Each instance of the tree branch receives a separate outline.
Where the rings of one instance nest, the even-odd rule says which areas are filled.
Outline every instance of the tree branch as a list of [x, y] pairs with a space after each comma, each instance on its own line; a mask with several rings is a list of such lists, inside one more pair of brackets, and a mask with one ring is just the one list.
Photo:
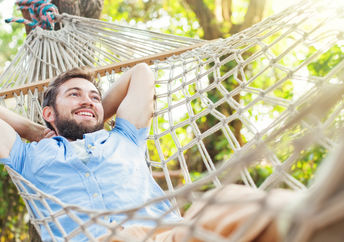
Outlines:
[[204, 39], [214, 39], [219, 38], [223, 36], [220, 30], [220, 26], [217, 22], [214, 14], [205, 4], [203, 0], [184, 0], [193, 11], [197, 17], [202, 28], [203, 28], [204, 32]]
[[103, 4], [104, 0], [78, 0], [80, 1], [79, 5], [80, 9], [80, 16], [91, 18], [99, 19], [101, 12], [103, 8]]
[[224, 21], [229, 22], [231, 23], [232, 9], [232, 0], [222, 0], [222, 14]]
[[80, 16], [80, 12], [79, 3], [78, 1], [64, 0], [53, 0], [52, 3], [57, 6], [58, 10], [60, 14], [63, 13], [68, 13], [68, 14]]
[[244, 18], [244, 22], [242, 24], [234, 25], [232, 27], [230, 31], [230, 34], [234, 34], [243, 30], [261, 21], [263, 17], [264, 10], [266, 2], [266, 0], [250, 0], [248, 8]]

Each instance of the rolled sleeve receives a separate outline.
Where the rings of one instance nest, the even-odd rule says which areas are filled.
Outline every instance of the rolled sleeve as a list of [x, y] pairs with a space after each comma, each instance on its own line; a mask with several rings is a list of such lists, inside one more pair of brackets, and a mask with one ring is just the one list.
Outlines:
[[10, 166], [13, 169], [20, 173], [22, 172], [24, 161], [26, 158], [27, 148], [27, 144], [23, 142], [18, 134], [16, 135], [16, 139], [14, 143], [10, 152], [9, 157], [0, 159], [0, 163]]
[[121, 118], [116, 118], [116, 124], [113, 130], [111, 131], [120, 133], [125, 136], [137, 145], [140, 146], [144, 145], [147, 138], [148, 137], [149, 129], [148, 127], [146, 128], [137, 129], [134, 125], [125, 119]]

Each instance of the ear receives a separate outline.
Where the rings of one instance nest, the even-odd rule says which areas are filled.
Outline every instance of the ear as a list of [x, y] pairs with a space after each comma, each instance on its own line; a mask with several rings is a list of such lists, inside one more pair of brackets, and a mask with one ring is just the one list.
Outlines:
[[55, 112], [53, 108], [49, 106], [45, 106], [42, 111], [43, 111], [43, 117], [45, 121], [50, 123], [53, 127], [54, 126], [53, 124], [55, 120]]

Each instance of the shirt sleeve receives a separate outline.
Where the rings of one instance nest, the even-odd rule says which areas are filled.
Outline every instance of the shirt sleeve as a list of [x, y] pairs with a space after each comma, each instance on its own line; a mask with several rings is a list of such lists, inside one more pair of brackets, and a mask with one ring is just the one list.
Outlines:
[[137, 145], [140, 146], [144, 145], [147, 138], [148, 137], [149, 129], [148, 127], [146, 128], [137, 129], [134, 125], [125, 119], [117, 117], [113, 131], [120, 133], [125, 136]]
[[9, 157], [0, 159], [0, 163], [10, 166], [13, 169], [20, 173], [22, 172], [24, 162], [27, 157], [27, 152], [28, 144], [27, 144], [23, 142], [18, 134], [16, 134], [16, 139], [14, 143], [10, 152]]

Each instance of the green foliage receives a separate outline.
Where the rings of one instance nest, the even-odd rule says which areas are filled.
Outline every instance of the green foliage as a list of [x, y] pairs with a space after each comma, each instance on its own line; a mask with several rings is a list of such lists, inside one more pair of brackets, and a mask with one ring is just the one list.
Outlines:
[[149, 0], [143, 1], [144, 0], [133, 1], [129, 0], [123, 1], [116, 1], [104, 0], [103, 19], [128, 23], [134, 25], [165, 33], [193, 37], [202, 36], [203, 34], [195, 15], [190, 9], [186, 8], [183, 1], [153, 0]]
[[313, 177], [317, 167], [320, 165], [321, 161], [325, 158], [327, 154], [327, 150], [323, 147], [319, 146], [316, 146], [307, 151], [301, 151], [302, 159], [294, 164], [291, 169], [292, 173], [293, 176], [306, 185], [309, 185], [310, 182]]
[[[291, 168], [291, 175], [304, 184], [304, 185], [309, 186], [314, 176], [314, 174], [317, 168], [325, 158], [328, 152], [326, 148], [318, 145], [305, 150], [301, 151], [301, 157]], [[306, 66], [311, 76], [324, 77], [339, 63], [344, 60], [344, 46], [336, 44], [323, 53], [319, 54], [317, 58]], [[274, 171], [270, 164], [260, 164], [248, 170], [258, 186]], [[292, 94], [293, 84], [290, 82], [286, 82], [280, 91], [278, 88], [275, 92], [276, 96], [278, 96], [289, 99]], [[290, 146], [280, 150], [276, 156], [283, 162], [292, 154], [293, 150]], [[287, 143], [296, 135], [300, 135], [300, 129], [297, 127], [285, 136], [281, 138], [281, 143]], [[310, 47], [304, 57], [307, 58], [317, 53], [317, 49]], [[263, 82], [257, 82], [255, 87], [263, 87]], [[303, 59], [298, 59], [299, 63], [303, 62]], [[343, 117], [339, 118], [343, 120]]]
[[3, 166], [4, 165], [0, 165], [0, 238], [6, 238], [6, 241], [27, 241], [28, 237], [27, 230], [28, 232], [27, 222], [29, 222], [25, 219], [26, 213], [26, 209], [24, 203], [20, 198], [17, 190]]
[[242, 0], [240, 1], [233, 1], [233, 5], [232, 9], [233, 13], [232, 19], [231, 19], [234, 24], [239, 24], [243, 22], [247, 9], [249, 2], [249, 0]]
[[254, 167], [249, 169], [249, 172], [252, 178], [257, 186], [258, 187], [263, 183], [265, 179], [273, 173], [273, 168], [271, 165], [265, 164], [259, 164]]
[[[327, 51], [319, 56], [316, 61], [312, 62], [307, 67], [311, 75], [316, 76], [322, 77], [326, 76], [329, 72], [331, 70], [340, 62], [344, 59], [344, 46], [335, 45], [332, 47]], [[312, 46], [309, 56], [313, 55], [316, 51], [317, 50], [313, 47]]]
[[[18, 50], [23, 43], [25, 38], [25, 30], [22, 24], [7, 24], [5, 25], [0, 25], [0, 60], [1, 66], [4, 66], [5, 64], [9, 64], [9, 61], [13, 59]], [[14, 10], [13, 13], [14, 16], [20, 16], [20, 13], [16, 10]], [[4, 68], [0, 68], [0, 72], [2, 72]]]
[[[1, 241], [28, 241], [28, 229], [26, 216], [27, 212], [24, 203], [21, 199], [16, 188], [12, 182], [3, 165], [0, 165], [0, 235]], [[25, 31], [23, 25], [19, 24], [2, 24], [0, 27], [0, 64], [1, 62], [0, 72], [2, 72], [4, 68], [3, 66], [8, 65], [10, 61], [14, 58], [18, 50], [22, 45], [25, 38]], [[13, 11], [13, 16], [20, 16], [20, 14], [15, 8]]]

